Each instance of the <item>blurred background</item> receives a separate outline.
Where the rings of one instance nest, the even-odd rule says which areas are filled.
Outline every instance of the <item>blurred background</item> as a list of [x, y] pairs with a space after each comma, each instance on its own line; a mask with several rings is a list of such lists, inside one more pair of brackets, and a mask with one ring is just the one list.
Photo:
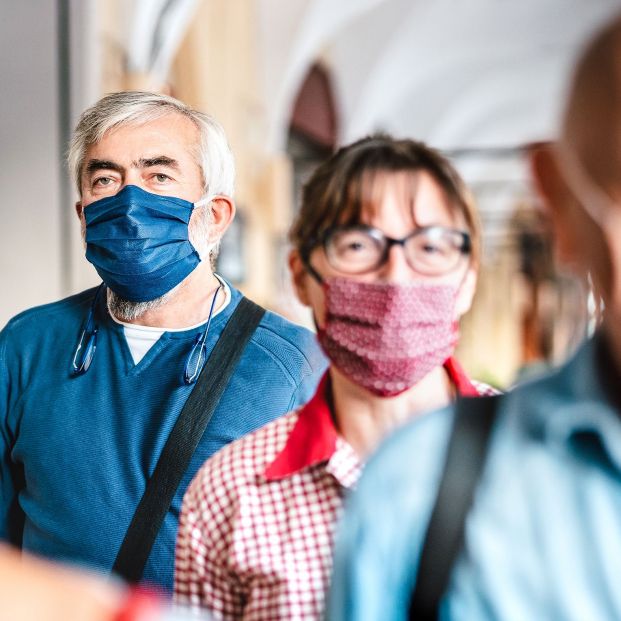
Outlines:
[[546, 223], [529, 183], [526, 149], [533, 142], [555, 138], [564, 91], [575, 56], [596, 27], [621, 8], [619, 0], [237, 0], [4, 0], [0, 5], [0, 53], [2, 72], [0, 107], [0, 181], [2, 189], [0, 243], [0, 326], [20, 310], [74, 293], [97, 283], [96, 273], [84, 258], [73, 204], [77, 198], [63, 162], [68, 140], [79, 113], [108, 91], [146, 89], [169, 93], [216, 117], [223, 124], [236, 157], [238, 217], [223, 244], [218, 269], [249, 296], [293, 319], [308, 324], [309, 318], [293, 297], [286, 266], [288, 227], [297, 209], [300, 185], [320, 160], [341, 144], [378, 130], [423, 140], [449, 154], [475, 193], [484, 227], [484, 253], [478, 293], [472, 310], [463, 323], [459, 357], [473, 376], [504, 388], [525, 372], [562, 361], [585, 334], [589, 319], [586, 289], [555, 269]]

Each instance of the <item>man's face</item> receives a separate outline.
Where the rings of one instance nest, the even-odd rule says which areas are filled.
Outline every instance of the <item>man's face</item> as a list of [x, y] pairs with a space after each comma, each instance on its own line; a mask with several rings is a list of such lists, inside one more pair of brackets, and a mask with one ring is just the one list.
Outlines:
[[177, 197], [193, 202], [202, 197], [204, 188], [201, 170], [196, 160], [197, 147], [199, 139], [198, 129], [188, 118], [175, 113], [170, 113], [158, 119], [139, 125], [125, 125], [106, 133], [100, 142], [90, 146], [87, 150], [81, 174], [81, 201], [76, 207], [83, 222], [83, 211], [90, 203], [116, 194], [127, 185], [135, 185], [151, 193]]
[[621, 228], [619, 221], [621, 196], [617, 197], [610, 188], [605, 186], [583, 162], [585, 158], [570, 140], [563, 140], [559, 144], [543, 146], [533, 154], [533, 159], [535, 179], [547, 206], [554, 232], [556, 253], [560, 263], [564, 265], [583, 278], [589, 277], [599, 295], [603, 297], [607, 308], [617, 316], [621, 316], [621, 256], [619, 243]]
[[[194, 203], [204, 196], [204, 184], [201, 169], [197, 161], [199, 132], [191, 120], [179, 114], [171, 113], [158, 119], [142, 124], [125, 125], [105, 133], [103, 139], [87, 149], [80, 178], [81, 200], [75, 205], [82, 224], [83, 240], [86, 235], [85, 213], [91, 203], [116, 194], [128, 185], [135, 185], [148, 192], [165, 196], [173, 196]], [[218, 227], [211, 224], [212, 203], [193, 210], [189, 224], [189, 239], [203, 260], [208, 257], [212, 242], [210, 235], [217, 241], [231, 218]], [[155, 300], [135, 303], [124, 300], [109, 291], [108, 302], [112, 311], [120, 319], [128, 321], [140, 316], [147, 306], [152, 309], [165, 303], [171, 292]], [[220, 197], [219, 203], [230, 204], [224, 198]]]
[[602, 177], [596, 174], [601, 170], [591, 164], [591, 171], [584, 165], [577, 150], [559, 149], [559, 159], [563, 176], [576, 204], [581, 217], [574, 226], [574, 233], [581, 250], [585, 265], [604, 300], [607, 308], [618, 318], [621, 314], [621, 196], [618, 191], [619, 183], [605, 183]]

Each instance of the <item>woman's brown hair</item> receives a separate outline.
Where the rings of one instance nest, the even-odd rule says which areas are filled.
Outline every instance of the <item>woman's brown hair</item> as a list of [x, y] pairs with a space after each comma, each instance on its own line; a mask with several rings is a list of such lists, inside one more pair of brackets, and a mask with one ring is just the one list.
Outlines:
[[322, 242], [325, 233], [336, 226], [361, 223], [362, 212], [367, 200], [369, 184], [373, 185], [374, 176], [382, 173], [417, 172], [424, 171], [431, 175], [445, 193], [451, 209], [462, 216], [471, 238], [473, 264], [477, 266], [480, 255], [480, 228], [473, 200], [469, 191], [459, 174], [447, 158], [421, 142], [407, 139], [396, 139], [384, 134], [367, 137], [341, 148], [317, 168], [303, 189], [301, 208], [290, 230], [290, 240], [295, 248], [303, 255]]

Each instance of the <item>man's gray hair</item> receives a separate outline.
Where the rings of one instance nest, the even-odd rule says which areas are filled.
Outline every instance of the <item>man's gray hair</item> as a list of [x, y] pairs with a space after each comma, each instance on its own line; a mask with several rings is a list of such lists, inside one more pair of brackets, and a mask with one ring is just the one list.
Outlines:
[[233, 195], [235, 171], [234, 160], [223, 129], [217, 121], [208, 115], [193, 109], [173, 97], [155, 93], [139, 91], [124, 91], [106, 95], [81, 115], [72, 138], [67, 157], [69, 170], [81, 195], [81, 178], [87, 149], [101, 140], [106, 132], [124, 125], [138, 125], [152, 121], [171, 113], [181, 114], [191, 120], [199, 131], [200, 139], [196, 155], [197, 161], [202, 171], [205, 194], [221, 194], [229, 197]]

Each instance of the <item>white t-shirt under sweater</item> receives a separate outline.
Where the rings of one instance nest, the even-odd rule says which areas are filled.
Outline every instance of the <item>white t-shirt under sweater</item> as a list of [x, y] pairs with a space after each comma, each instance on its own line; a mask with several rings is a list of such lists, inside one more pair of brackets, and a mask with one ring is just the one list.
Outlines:
[[[134, 362], [134, 364], [138, 364], [150, 349], [165, 332], [181, 332], [191, 330], [199, 327], [207, 322], [208, 318], [204, 319], [195, 325], [182, 328], [167, 328], [153, 327], [131, 324], [120, 321], [111, 314], [113, 320], [124, 327], [124, 334]], [[224, 295], [224, 303], [216, 310], [212, 313], [212, 318], [224, 310], [231, 300], [231, 292], [226, 282], [220, 279], [222, 286], [217, 292], [218, 297]]]

